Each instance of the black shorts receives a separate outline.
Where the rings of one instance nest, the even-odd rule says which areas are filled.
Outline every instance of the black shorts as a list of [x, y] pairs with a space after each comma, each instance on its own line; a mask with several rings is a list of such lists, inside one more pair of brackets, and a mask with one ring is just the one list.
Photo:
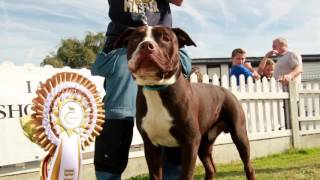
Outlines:
[[123, 119], [107, 119], [105, 123], [101, 135], [96, 137], [95, 144], [94, 162], [95, 170], [100, 171], [106, 171], [111, 173], [120, 174], [124, 171], [127, 165], [128, 161], [128, 156], [133, 134], [134, 119], [131, 117]]

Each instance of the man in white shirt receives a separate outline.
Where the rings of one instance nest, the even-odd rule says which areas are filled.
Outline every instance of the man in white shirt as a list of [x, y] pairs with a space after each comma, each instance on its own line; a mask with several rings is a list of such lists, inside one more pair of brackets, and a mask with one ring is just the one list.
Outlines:
[[275, 38], [277, 39], [273, 40], [272, 50], [268, 52], [265, 56], [267, 58], [272, 56], [275, 55], [277, 60], [274, 71], [274, 75], [275, 79], [280, 81], [283, 85], [288, 85], [289, 81], [292, 80], [296, 81], [297, 84], [301, 84], [301, 73], [303, 72], [302, 61], [302, 56], [294, 52], [288, 50], [288, 44], [286, 39], [284, 38]]

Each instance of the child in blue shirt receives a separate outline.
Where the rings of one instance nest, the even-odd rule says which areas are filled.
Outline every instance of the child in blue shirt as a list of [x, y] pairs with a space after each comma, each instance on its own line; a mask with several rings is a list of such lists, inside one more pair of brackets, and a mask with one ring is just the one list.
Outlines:
[[247, 78], [250, 77], [252, 77], [256, 79], [260, 79], [260, 75], [253, 69], [250, 63], [245, 63], [246, 59], [246, 53], [243, 49], [239, 48], [232, 50], [232, 57], [231, 55], [232, 61], [232, 66], [230, 70], [230, 77], [233, 76], [235, 76], [237, 80], [237, 85], [239, 85], [240, 84], [239, 79], [241, 74], [243, 74], [245, 76], [245, 80], [247, 83]]

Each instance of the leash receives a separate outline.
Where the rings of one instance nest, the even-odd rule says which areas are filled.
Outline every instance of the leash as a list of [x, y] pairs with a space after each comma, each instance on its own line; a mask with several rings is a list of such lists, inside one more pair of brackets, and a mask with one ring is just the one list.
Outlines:
[[142, 9], [144, 10], [139, 13], [141, 17], [141, 19], [144, 25], [148, 25], [148, 21], [146, 20], [148, 20], [146, 15], [146, 11], [150, 10], [149, 9], [149, 8], [144, 2], [140, 1], [141, 2], [137, 4], [138, 8], [142, 10]]

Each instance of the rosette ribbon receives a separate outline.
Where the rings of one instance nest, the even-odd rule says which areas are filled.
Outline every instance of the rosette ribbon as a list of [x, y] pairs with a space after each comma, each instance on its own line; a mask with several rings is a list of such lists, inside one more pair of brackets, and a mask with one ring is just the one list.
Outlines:
[[82, 151], [94, 141], [94, 137], [99, 135], [105, 118], [105, 113], [102, 101], [97, 91], [95, 86], [91, 81], [79, 74], [71, 72], [58, 73], [50, 78], [36, 90], [37, 97], [32, 100], [33, 104], [32, 109], [35, 112], [30, 116], [21, 117], [21, 124], [25, 134], [31, 141], [36, 143], [49, 153], [43, 160], [41, 164], [41, 171], [40, 176], [42, 180], [77, 180], [81, 179], [81, 173]]

